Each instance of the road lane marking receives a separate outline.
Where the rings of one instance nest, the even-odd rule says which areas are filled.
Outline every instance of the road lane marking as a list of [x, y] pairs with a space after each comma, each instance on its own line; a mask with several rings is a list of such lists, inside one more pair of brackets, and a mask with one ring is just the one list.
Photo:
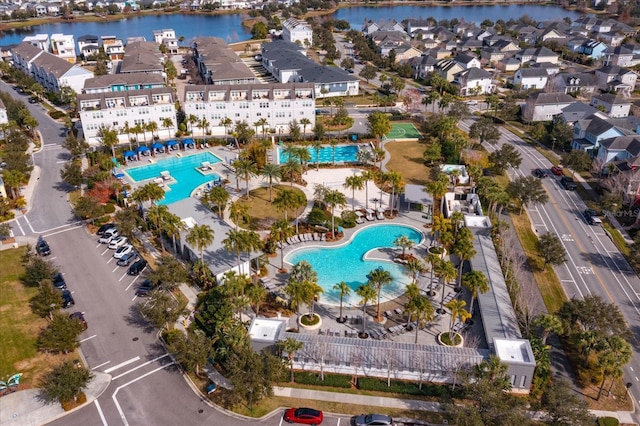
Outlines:
[[112, 361], [107, 361], [103, 363], [96, 366], [92, 368], [91, 367], [91, 371], [92, 371], [101, 367], [105, 365], [110, 363]]
[[139, 360], [140, 360], [140, 357], [138, 356], [123, 362], [108, 369], [104, 370], [104, 373], [109, 373], [115, 370], [123, 367]]
[[101, 420], [103, 425], [106, 426], [108, 426], [108, 424], [97, 399], [95, 399], [94, 402]]
[[23, 216], [24, 219], [32, 233], [36, 233], [36, 232], [33, 228], [27, 216]]
[[147, 373], [132, 380], [118, 387], [113, 393], [112, 398], [117, 409], [123, 422], [124, 426], [130, 426], [123, 411], [117, 399], [117, 394], [121, 389], [142, 379], [154, 373], [170, 366], [174, 364], [174, 362], [170, 362], [172, 363], [160, 367]]
[[96, 337], [98, 335], [94, 335], [90, 336], [86, 338], [79, 340], [80, 343], [82, 343]]
[[137, 370], [143, 367], [159, 360], [168, 356], [169, 356], [168, 352], [167, 354], [162, 355], [153, 359], [148, 361], [120, 374], [120, 375], [113, 377], [112, 380], [115, 380], [120, 378]]
[[45, 237], [48, 237], [63, 233], [75, 230], [82, 227], [82, 225], [76, 225], [78, 226], [69, 227], [65, 229], [60, 230], [55, 232], [51, 232], [46, 234]]
[[24, 231], [24, 230], [20, 224], [19, 220], [17, 219], [15, 219], [15, 222], [23, 236], [27, 234]]
[[281, 416], [279, 426], [282, 426], [283, 418], [283, 416]]

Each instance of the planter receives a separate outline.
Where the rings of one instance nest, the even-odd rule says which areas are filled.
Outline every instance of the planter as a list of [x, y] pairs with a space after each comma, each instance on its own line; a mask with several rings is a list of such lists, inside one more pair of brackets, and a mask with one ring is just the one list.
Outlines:
[[358, 335], [359, 338], [362, 339], [366, 339], [370, 336], [368, 335], [370, 334], [366, 333], [359, 332]]
[[443, 247], [430, 246], [428, 250], [430, 254], [436, 254], [441, 256], [444, 257], [447, 253], [446, 249]]
[[[444, 346], [455, 347], [462, 347], [464, 343], [463, 337], [458, 333], [454, 332], [448, 333], [450, 332], [445, 332], [438, 334], [437, 339], [439, 344]], [[451, 342], [449, 336], [453, 336], [453, 342]]]
[[347, 318], [345, 317], [339, 317], [335, 320], [339, 323], [342, 324], [346, 322], [347, 320]]
[[307, 314], [301, 315], [298, 319], [298, 323], [299, 327], [305, 330], [309, 330], [310, 331], [319, 329], [322, 325], [322, 321], [321, 317], [317, 314], [313, 314], [314, 319], [311, 324], [307, 325], [302, 321], [308, 321], [308, 316]]

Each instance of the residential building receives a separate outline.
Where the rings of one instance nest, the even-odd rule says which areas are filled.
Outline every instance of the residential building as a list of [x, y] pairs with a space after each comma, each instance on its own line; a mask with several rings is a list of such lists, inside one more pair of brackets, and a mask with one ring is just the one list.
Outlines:
[[396, 47], [392, 50], [396, 53], [396, 62], [406, 61], [416, 57], [419, 57], [423, 52], [419, 50], [407, 43]]
[[111, 61], [119, 61], [124, 58], [125, 50], [124, 44], [122, 40], [118, 39], [114, 36], [101, 36], [102, 45], [105, 53]]
[[461, 65], [464, 69], [475, 68], [481, 68], [481, 64], [479, 59], [474, 56], [475, 55], [465, 53], [461, 53], [454, 57], [454, 61]]
[[56, 34], [52, 34], [50, 39], [51, 45], [51, 53], [71, 63], [76, 63], [76, 56], [74, 36], [72, 35]]
[[608, 51], [604, 59], [604, 66], [613, 65], [623, 67], [632, 67], [640, 63], [640, 59], [635, 55], [633, 50], [626, 46], [618, 46]]
[[153, 42], [140, 41], [127, 44], [125, 48], [123, 60], [120, 65], [119, 72], [123, 74], [130, 73], [134, 73], [157, 74], [164, 75], [164, 66], [163, 64], [164, 58], [157, 45]]
[[519, 59], [523, 64], [531, 62], [536, 63], [549, 63], [556, 64], [558, 61], [558, 55], [549, 49], [545, 47], [541, 47], [537, 48], [532, 48], [524, 49], [519, 52], [515, 54], [516, 59]]
[[311, 83], [315, 84], [315, 98], [353, 95], [357, 95], [359, 91], [359, 79], [339, 68], [323, 66], [306, 57], [298, 45], [282, 40], [277, 40], [262, 45], [262, 65], [269, 72], [281, 83], [292, 83], [296, 82]]
[[72, 64], [48, 52], [46, 52], [26, 42], [22, 42], [11, 50], [15, 68], [32, 77], [46, 89], [54, 92], [58, 92], [65, 86], [69, 87], [77, 93], [80, 93], [86, 80], [94, 76], [92, 72], [74, 64]]
[[94, 57], [99, 53], [99, 49], [100, 45], [99, 37], [94, 35], [84, 35], [79, 37], [77, 43], [80, 56], [86, 60], [86, 59]]
[[601, 141], [600, 144], [601, 146], [597, 154], [597, 158], [605, 170], [611, 163], [628, 160], [640, 156], [640, 136], [636, 135], [628, 135], [609, 138]]
[[606, 113], [610, 118], [621, 118], [629, 116], [632, 103], [614, 94], [608, 93], [603, 94], [595, 95], [591, 99], [590, 105]]
[[209, 130], [216, 135], [224, 135], [226, 128], [220, 124], [223, 119], [230, 118], [234, 123], [244, 121], [252, 125], [263, 118], [267, 120], [266, 128], [270, 129], [270, 133], [285, 134], [289, 132], [289, 123], [294, 120], [308, 119], [311, 124], [307, 126], [308, 131], [315, 126], [315, 85], [308, 83], [277, 83], [269, 84], [227, 85], [189, 86], [185, 87], [185, 97], [183, 101], [183, 108], [186, 116], [194, 115], [200, 119], [206, 119], [210, 124]]
[[556, 115], [561, 114], [563, 109], [577, 101], [572, 97], [563, 93], [537, 93], [528, 97], [523, 108], [522, 115], [525, 122], [551, 121]]
[[572, 144], [572, 148], [586, 151], [594, 156], [600, 146], [600, 142], [606, 139], [632, 134], [633, 132], [620, 128], [607, 119], [597, 115], [585, 118], [576, 122], [573, 127], [574, 137]]
[[198, 67], [199, 73], [207, 84], [221, 85], [238, 84], [250, 84], [259, 83], [258, 79], [249, 68], [227, 44], [223, 39], [214, 37], [204, 37], [196, 40], [193, 44], [192, 50], [194, 58]]
[[299, 44], [306, 47], [311, 45], [313, 32], [310, 24], [305, 21], [294, 18], [288, 18], [282, 24], [282, 38], [287, 41]]
[[407, 33], [414, 37], [414, 33], [421, 30], [423, 31], [427, 31], [431, 30], [434, 26], [434, 21], [425, 19], [407, 19]]
[[542, 90], [546, 87], [549, 77], [547, 72], [545, 69], [533, 68], [520, 68], [514, 73], [513, 84], [525, 90], [534, 89]]
[[44, 51], [49, 51], [51, 46], [50, 40], [48, 34], [37, 34], [32, 36], [28, 36], [23, 39], [23, 41]]
[[566, 94], [572, 94], [584, 96], [589, 96], [596, 92], [598, 88], [597, 80], [594, 74], [590, 73], [569, 73], [561, 72], [552, 77], [551, 88], [552, 91]]
[[601, 119], [607, 116], [601, 112], [597, 109], [583, 102], [576, 102], [562, 109], [562, 115], [561, 117], [562, 121], [570, 125], [574, 125], [578, 121], [590, 117], [594, 115], [602, 114]]
[[494, 93], [496, 89], [496, 87], [492, 80], [492, 74], [483, 69], [473, 67], [465, 70], [457, 74], [455, 78], [454, 83], [458, 85], [461, 96], [473, 96]]
[[618, 93], [628, 98], [635, 89], [637, 74], [630, 70], [625, 68], [613, 65], [609, 65], [596, 70], [595, 75], [597, 80], [598, 88], [603, 91]]
[[[79, 94], [77, 98], [77, 106], [85, 140], [91, 145], [99, 145], [99, 132], [101, 128], [122, 129], [126, 122], [131, 128], [139, 124], [143, 125], [153, 122], [157, 123], [160, 137], [171, 137], [177, 126], [176, 120], [175, 99], [171, 88], [135, 90], [120, 92], [108, 92]], [[170, 119], [173, 125], [168, 128], [163, 125], [164, 119]], [[119, 139], [124, 142], [127, 138], [127, 134], [120, 134]]]
[[147, 89], [156, 89], [163, 88], [165, 83], [163, 75], [158, 74], [130, 73], [128, 74], [108, 74], [92, 78], [85, 81], [83, 93], [89, 93], [118, 92]]
[[463, 67], [455, 61], [451, 59], [445, 59], [440, 61], [436, 65], [435, 70], [438, 74], [449, 82], [453, 82], [456, 75], [464, 71]]
[[427, 77], [427, 75], [433, 72], [438, 61], [435, 57], [429, 54], [413, 58], [409, 61], [413, 71], [413, 79], [423, 79]]
[[607, 45], [597, 40], [587, 40], [580, 45], [577, 49], [577, 53], [583, 54], [589, 58], [594, 60], [598, 60], [607, 55], [607, 51], [608, 49]]
[[6, 107], [2, 101], [1, 99], [0, 102], [0, 125], [2, 124], [6, 124], [8, 123], [8, 119]]
[[620, 46], [627, 36], [623, 34], [616, 32], [610, 32], [606, 33], [600, 34], [598, 38], [604, 43], [610, 47], [614, 48]]
[[178, 40], [176, 37], [175, 30], [171, 29], [154, 30], [153, 33], [155, 44], [164, 45], [168, 54], [178, 54]]
[[390, 31], [405, 32], [404, 27], [399, 23], [394, 19], [384, 22], [376, 22], [369, 20], [365, 20], [361, 32], [366, 36], [370, 36], [377, 31]]

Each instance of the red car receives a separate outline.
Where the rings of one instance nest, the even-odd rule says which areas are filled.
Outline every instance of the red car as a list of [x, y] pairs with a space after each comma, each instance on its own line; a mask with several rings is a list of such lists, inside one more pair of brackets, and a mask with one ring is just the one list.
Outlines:
[[551, 169], [551, 171], [554, 175], [561, 176], [563, 175], [563, 168], [560, 166], [553, 166]]
[[323, 419], [323, 414], [321, 411], [309, 408], [291, 408], [286, 410], [284, 416], [284, 420], [289, 423], [296, 423], [312, 425], [318, 425], [322, 423]]

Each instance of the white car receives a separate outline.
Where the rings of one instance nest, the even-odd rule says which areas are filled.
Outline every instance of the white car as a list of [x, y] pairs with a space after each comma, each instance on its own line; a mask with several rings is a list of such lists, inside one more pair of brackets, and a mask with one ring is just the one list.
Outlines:
[[134, 250], [133, 246], [129, 244], [126, 244], [121, 246], [117, 249], [113, 255], [114, 259], [120, 259]]
[[100, 243], [105, 244], [111, 243], [111, 242], [114, 238], [118, 237], [118, 233], [117, 229], [113, 228], [106, 230], [99, 240]]
[[122, 236], [118, 236], [110, 241], [108, 248], [111, 249], [115, 250], [124, 245], [127, 244], [128, 240], [126, 237]]

